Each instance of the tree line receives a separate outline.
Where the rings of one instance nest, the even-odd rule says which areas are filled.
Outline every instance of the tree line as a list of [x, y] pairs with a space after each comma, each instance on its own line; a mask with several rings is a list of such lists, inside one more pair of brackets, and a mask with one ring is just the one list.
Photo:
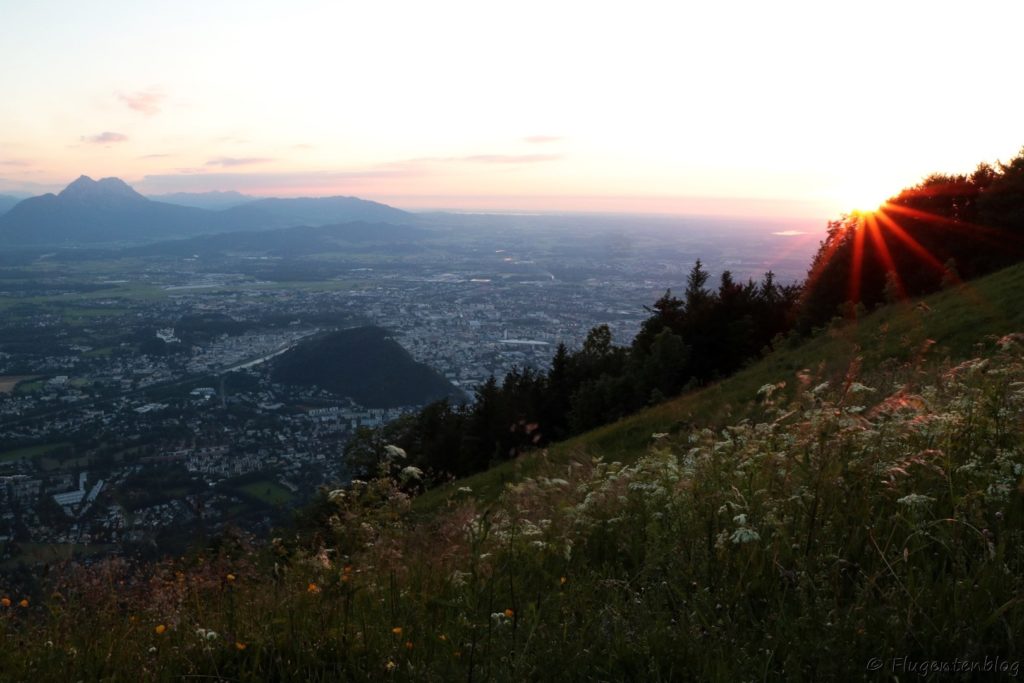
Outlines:
[[474, 403], [462, 406], [443, 399], [427, 406], [417, 413], [375, 430], [360, 429], [346, 447], [345, 462], [352, 476], [366, 475], [382, 460], [386, 444], [398, 445], [408, 453], [411, 463], [436, 478], [465, 476], [527, 450], [578, 434], [674, 396], [688, 386], [697, 386], [733, 373], [793, 326], [801, 287], [794, 285], [780, 285], [770, 271], [759, 281], [737, 282], [728, 271], [722, 273], [717, 289], [708, 289], [709, 274], [698, 259], [688, 276], [687, 287], [681, 298], [668, 291], [647, 310], [651, 313], [630, 346], [615, 346], [608, 325], [592, 328], [580, 349], [572, 350], [560, 343], [547, 372], [515, 368], [499, 383], [493, 375], [478, 389]]

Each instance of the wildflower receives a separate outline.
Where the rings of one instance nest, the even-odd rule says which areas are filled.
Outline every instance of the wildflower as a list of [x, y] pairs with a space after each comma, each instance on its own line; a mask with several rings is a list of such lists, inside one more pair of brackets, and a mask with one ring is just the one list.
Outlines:
[[415, 647], [412, 641], [407, 640], [404, 645], [407, 650], [411, 650]]
[[397, 446], [389, 444], [385, 446], [385, 451], [386, 455], [390, 458], [405, 459], [407, 456], [405, 450]]
[[154, 629], [155, 634], [157, 635], [161, 635], [166, 632], [167, 628], [164, 624], [158, 624]]
[[401, 470], [401, 480], [404, 482], [411, 480], [419, 481], [423, 477], [423, 472], [421, 469], [414, 466], [407, 466]]
[[401, 626], [396, 626], [391, 629], [392, 633], [397, 636], [401, 636], [403, 632], [403, 630]]
[[225, 578], [229, 582], [233, 582], [236, 580], [236, 576], [232, 573], [228, 573]]
[[388, 672], [392, 672], [393, 671], [397, 668], [397, 664], [393, 661], [392, 660], [388, 660], [387, 664], [386, 662], [385, 668]]
[[447, 641], [447, 636], [444, 634], [440, 634], [439, 636], [439, 640], [443, 641], [441, 642]]
[[934, 500], [934, 498], [920, 494], [912, 493], [897, 500], [897, 503], [912, 508], [925, 506], [930, 502]]
[[734, 544], [742, 544], [750, 542], [755, 542], [761, 539], [758, 532], [747, 527], [740, 527], [734, 531], [730, 538], [731, 542]]
[[504, 611], [504, 616], [509, 619], [513, 618], [514, 614], [514, 610], [510, 608], [509, 608]]
[[27, 608], [29, 605], [29, 601], [26, 597], [19, 602], [19, 606], [23, 608]]
[[336, 489], [329, 492], [327, 497], [330, 502], [339, 503], [343, 502], [346, 496], [346, 493], [344, 489]]
[[240, 651], [244, 651], [247, 647], [246, 643], [240, 641], [236, 641], [235, 646], [236, 650]]
[[148, 650], [148, 651], [150, 654], [154, 654], [158, 651], [156, 647], [157, 646], [151, 646]]
[[559, 581], [560, 585], [564, 585], [566, 584], [568, 580], [567, 577], [563, 576], [561, 576]]
[[321, 591], [320, 587], [314, 582], [310, 582], [307, 587], [307, 592], [311, 594], [319, 594]]
[[0, 601], [0, 606], [7, 608], [11, 606], [11, 601], [9, 597], [3, 597]]

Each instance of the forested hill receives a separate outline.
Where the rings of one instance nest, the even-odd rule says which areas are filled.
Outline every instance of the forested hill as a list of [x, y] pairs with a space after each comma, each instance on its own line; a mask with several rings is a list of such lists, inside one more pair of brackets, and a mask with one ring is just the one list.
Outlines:
[[315, 386], [351, 398], [361, 405], [372, 408], [382, 408], [421, 405], [441, 399], [462, 399], [462, 393], [435, 370], [417, 361], [383, 329], [372, 325], [329, 333], [303, 343], [273, 361], [272, 377], [275, 382], [305, 386]]

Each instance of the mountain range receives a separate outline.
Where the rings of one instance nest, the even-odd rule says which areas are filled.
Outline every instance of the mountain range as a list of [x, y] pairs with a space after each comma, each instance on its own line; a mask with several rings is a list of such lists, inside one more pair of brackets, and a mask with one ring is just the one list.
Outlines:
[[[369, 223], [386, 222], [408, 222], [412, 217], [408, 213], [380, 203], [349, 197], [252, 199], [236, 193], [221, 193], [220, 200], [230, 202], [243, 197], [244, 203], [220, 209], [204, 208], [148, 199], [118, 178], [105, 178], [97, 181], [82, 175], [58, 194], [47, 194], [20, 201], [0, 216], [0, 246], [59, 245], [68, 246], [111, 243], [138, 243], [246, 230], [266, 230], [303, 225], [316, 226], [361, 221]], [[178, 201], [201, 202], [202, 195], [171, 196]], [[216, 203], [217, 197], [206, 197], [207, 202]]]

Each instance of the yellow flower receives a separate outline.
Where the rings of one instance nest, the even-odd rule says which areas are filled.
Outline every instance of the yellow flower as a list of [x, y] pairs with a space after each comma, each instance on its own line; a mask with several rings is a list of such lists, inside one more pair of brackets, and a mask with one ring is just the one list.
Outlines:
[[160, 624], [155, 627], [154, 632], [158, 635], [162, 635], [167, 629], [167, 628], [164, 624]]
[[568, 580], [567, 577], [563, 576], [560, 579], [560, 585], [564, 585], [566, 584]]
[[385, 666], [386, 670], [390, 672], [395, 670], [397, 668], [397, 664], [393, 661], [389, 660], [386, 664]]
[[11, 602], [10, 598], [6, 597], [3, 597], [0, 601], [0, 606], [6, 608], [10, 607], [12, 603]]
[[29, 607], [29, 601], [26, 597], [18, 603], [20, 607], [25, 608]]
[[235, 643], [235, 648], [239, 651], [243, 651], [247, 648], [247, 644], [243, 642], [237, 641]]
[[398, 626], [391, 628], [392, 633], [397, 636], [401, 636], [403, 631], [402, 627]]
[[226, 576], [226, 580], [229, 582], [233, 582], [236, 580], [236, 576], [232, 573], [228, 573]]
[[504, 613], [505, 617], [510, 619], [513, 618], [514, 614], [514, 609], [513, 611], [510, 607], [504, 611]]
[[307, 589], [307, 592], [311, 594], [318, 594], [321, 590], [317, 584], [313, 582], [309, 582]]
[[447, 637], [445, 634], [441, 634], [440, 636], [439, 634], [439, 639], [442, 641], [447, 641]]

